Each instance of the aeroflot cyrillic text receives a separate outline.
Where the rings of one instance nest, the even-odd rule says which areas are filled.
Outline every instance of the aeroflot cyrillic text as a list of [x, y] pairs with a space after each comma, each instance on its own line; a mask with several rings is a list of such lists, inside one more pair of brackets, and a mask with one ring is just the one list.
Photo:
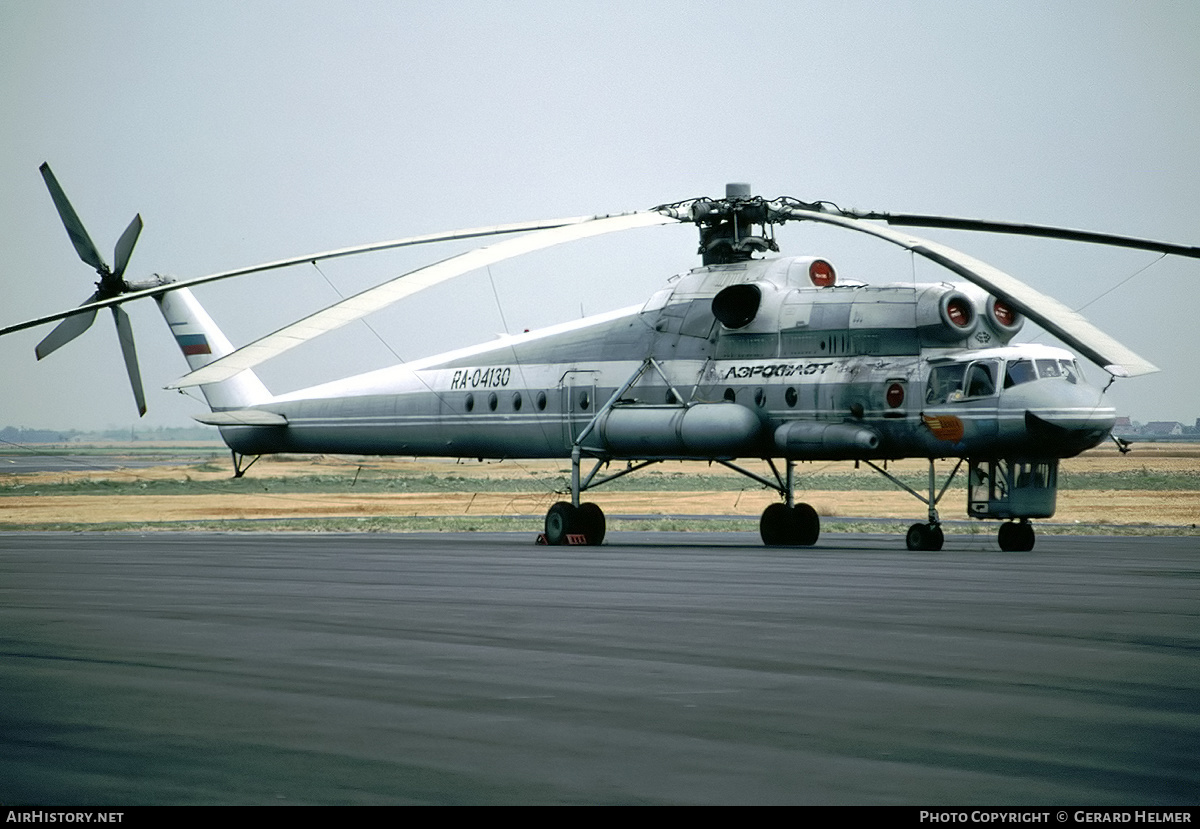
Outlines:
[[796, 375], [805, 375], [824, 374], [828, 368], [835, 364], [832, 362], [817, 362], [813, 363], [753, 365], [755, 366], [733, 366], [726, 371], [725, 379], [736, 378], [743, 379], [760, 376], [765, 379], [773, 377], [788, 377]]
[[456, 370], [453, 376], [450, 388], [454, 390], [472, 388], [498, 388], [507, 386], [511, 378], [511, 367], [492, 367], [490, 368], [480, 368]]

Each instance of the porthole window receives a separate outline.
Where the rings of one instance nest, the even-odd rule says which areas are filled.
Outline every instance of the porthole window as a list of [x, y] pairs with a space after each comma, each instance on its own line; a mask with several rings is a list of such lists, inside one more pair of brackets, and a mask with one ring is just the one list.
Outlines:
[[475, 402], [474, 399], [473, 394], [467, 393], [465, 400], [465, 411], [469, 413], [473, 411]]
[[545, 411], [547, 404], [547, 396], [544, 391], [539, 391], [536, 397], [536, 406], [539, 411]]
[[736, 402], [736, 395], [735, 391], [731, 388], [727, 388], [724, 393], [724, 399], [729, 402]]
[[785, 392], [785, 402], [790, 407], [796, 407], [798, 400], [798, 395], [796, 389], [793, 387], [788, 387]]
[[520, 392], [514, 392], [512, 398], [512, 406], [514, 411], [519, 411], [522, 407], [522, 396]]
[[761, 407], [765, 406], [766, 398], [765, 391], [761, 388], [757, 388], [754, 393], [754, 400], [757, 406]]
[[488, 406], [491, 411], [496, 411], [498, 404], [498, 400], [497, 396], [494, 392], [489, 394], [488, 401]]
[[588, 410], [590, 403], [590, 398], [587, 391], [582, 391], [579, 396], [579, 406], [580, 410], [584, 411]]

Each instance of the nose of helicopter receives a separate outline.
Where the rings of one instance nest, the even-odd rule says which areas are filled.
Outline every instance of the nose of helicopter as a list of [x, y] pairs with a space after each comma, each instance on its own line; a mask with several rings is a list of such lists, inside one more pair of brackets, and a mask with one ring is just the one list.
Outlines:
[[1073, 383], [1055, 382], [1039, 388], [1029, 388], [1022, 396], [1024, 400], [1010, 400], [1008, 404], [1021, 406], [1024, 410], [1024, 424], [1027, 441], [1035, 447], [1038, 453], [1050, 457], [1070, 457], [1102, 443], [1107, 438], [1116, 422], [1115, 408], [1103, 404], [1101, 390], [1084, 382]]

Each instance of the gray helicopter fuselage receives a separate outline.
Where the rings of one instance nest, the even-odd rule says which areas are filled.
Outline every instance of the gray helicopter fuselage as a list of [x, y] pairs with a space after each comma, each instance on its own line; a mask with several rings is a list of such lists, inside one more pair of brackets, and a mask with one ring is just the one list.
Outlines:
[[644, 304], [278, 396], [256, 409], [278, 415], [287, 425], [221, 427], [225, 442], [238, 453], [310, 452], [494, 458], [569, 458], [577, 442], [586, 456], [635, 460], [781, 457], [797, 460], [967, 457], [1066, 458], [1105, 440], [1114, 422], [1114, 410], [1101, 404], [1101, 391], [1085, 382], [1072, 353], [1048, 345], [1008, 345], [1021, 326], [1020, 316], [994, 309], [995, 301], [977, 289], [949, 283], [821, 284], [823, 259], [794, 257], [705, 266], [675, 277]]

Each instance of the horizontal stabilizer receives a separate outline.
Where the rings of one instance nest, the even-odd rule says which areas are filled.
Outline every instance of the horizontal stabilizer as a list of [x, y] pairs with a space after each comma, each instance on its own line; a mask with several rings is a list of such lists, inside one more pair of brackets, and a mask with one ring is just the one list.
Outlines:
[[287, 426], [288, 422], [285, 416], [264, 410], [250, 409], [212, 412], [193, 416], [195, 420], [203, 424], [218, 426]]

